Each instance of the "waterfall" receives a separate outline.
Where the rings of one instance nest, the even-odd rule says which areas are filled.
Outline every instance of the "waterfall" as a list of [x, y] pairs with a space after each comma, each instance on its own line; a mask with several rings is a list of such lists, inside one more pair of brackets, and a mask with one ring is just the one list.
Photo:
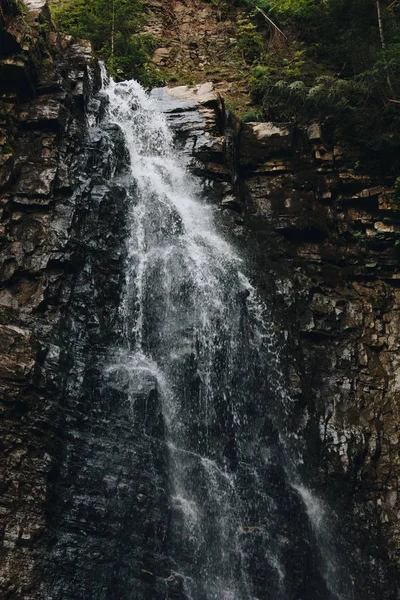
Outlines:
[[[135, 81], [116, 84], [111, 79], [105, 89], [109, 99], [108, 119], [119, 125], [125, 133], [135, 187], [135, 202], [132, 207], [126, 269], [126, 288], [121, 308], [124, 322], [124, 346], [114, 363], [107, 368], [114, 373], [120, 369], [123, 378], [129, 378], [133, 404], [138, 390], [155, 388], [161, 399], [169, 461], [174, 545], [184, 550], [181, 568], [189, 598], [251, 598], [240, 540], [242, 522], [239, 497], [241, 484], [228, 464], [238, 460], [238, 442], [247, 447], [247, 459], [255, 452], [245, 428], [250, 415], [246, 408], [245, 391], [254, 388], [254, 373], [261, 336], [251, 319], [246, 301], [250, 285], [240, 270], [241, 261], [229, 245], [215, 230], [212, 207], [202, 202], [194, 182], [176, 156], [165, 117], [157, 108], [156, 104]], [[279, 560], [274, 556], [272, 561], [280, 578]], [[253, 465], [247, 464], [248, 477], [252, 477]], [[253, 392], [255, 403], [260, 392], [256, 388]], [[242, 431], [242, 439], [237, 439], [236, 430]]]
[[268, 366], [271, 362], [271, 335], [264, 323], [265, 310], [244, 273], [239, 256], [217, 231], [213, 215], [215, 208], [203, 202], [194, 180], [174, 150], [172, 137], [165, 117], [151, 97], [135, 82], [116, 83], [110, 79], [103, 90], [109, 99], [107, 120], [118, 125], [124, 133], [130, 157], [131, 172], [135, 183], [135, 201], [132, 205], [126, 267], [126, 287], [121, 308], [124, 325], [124, 343], [110, 369], [128, 379], [132, 397], [132, 427], [135, 420], [135, 405], [138, 391], [155, 389], [160, 397], [165, 428], [171, 491], [171, 551], [178, 549], [176, 564], [188, 597], [194, 600], [240, 600], [255, 598], [250, 573], [252, 569], [248, 546], [262, 543], [265, 565], [270, 574], [268, 597], [287, 599], [285, 563], [279, 537], [271, 533], [279, 527], [279, 500], [268, 493], [264, 476], [279, 455], [282, 468], [286, 457], [280, 439], [262, 444], [266, 418], [274, 412], [269, 403], [287, 401], [277, 368], [271, 368], [273, 380], [268, 382]]
[[[100, 175], [97, 158], [86, 161], [96, 185], [88, 195], [98, 203], [98, 196], [121, 198], [126, 207], [125, 246], [117, 256], [123, 256], [121, 294], [107, 293], [118, 306], [110, 332], [78, 341], [74, 371], [80, 373], [68, 390], [76, 406], [83, 406], [83, 398], [91, 398], [81, 421], [69, 415], [70, 437], [60, 489], [60, 512], [66, 523], [53, 552], [55, 564], [68, 565], [69, 584], [60, 582], [55, 574], [51, 598], [96, 598], [218, 600], [350, 600], [346, 586], [341, 584], [330, 540], [328, 549], [323, 548], [323, 525], [314, 522], [309, 498], [318, 503], [298, 479], [296, 468], [301, 456], [301, 443], [285, 422], [292, 408], [281, 366], [282, 360], [270, 313], [247, 276], [246, 260], [218, 230], [218, 208], [205, 199], [198, 181], [185, 166], [185, 158], [175, 150], [173, 136], [156, 95], [150, 95], [135, 81], [116, 83], [103, 72], [103, 87], [89, 117], [91, 143], [104, 164]], [[96, 542], [92, 566], [81, 567], [88, 544], [81, 534], [92, 536], [101, 511], [110, 529]], [[86, 303], [91, 302], [89, 289], [96, 270], [96, 242], [92, 242], [92, 266], [83, 268]], [[143, 492], [151, 479], [154, 497], [163, 498], [148, 516], [139, 504], [152, 498]], [[114, 141], [104, 155], [104, 139], [121, 136], [125, 151], [117, 160]], [[107, 496], [98, 498], [99, 485], [105, 486]], [[87, 487], [93, 486], [94, 501]]]

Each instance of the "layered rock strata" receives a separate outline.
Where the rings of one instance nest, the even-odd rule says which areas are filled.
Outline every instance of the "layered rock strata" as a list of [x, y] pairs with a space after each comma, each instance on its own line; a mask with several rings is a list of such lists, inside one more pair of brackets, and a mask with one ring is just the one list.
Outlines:
[[[231, 124], [224, 111], [222, 99], [210, 83], [199, 86], [170, 89], [169, 94], [190, 102], [186, 111], [170, 113], [172, 127], [187, 122], [177, 137], [182, 149], [192, 156], [191, 169], [203, 178], [204, 191], [221, 207], [221, 225], [234, 234], [242, 253], [245, 249], [257, 285], [275, 305], [274, 315], [286, 356], [287, 374], [293, 400], [292, 428], [304, 439], [304, 480], [330, 505], [339, 545], [348, 556], [355, 579], [355, 598], [371, 593], [392, 600], [396, 599], [399, 579], [399, 443], [400, 439], [399, 390], [399, 270], [400, 210], [391, 179], [376, 172], [377, 157], [365, 165], [366, 156], [358, 150], [330, 143], [321, 126], [315, 122], [306, 129], [287, 123], [263, 123]], [[196, 104], [198, 109], [196, 120], [189, 113]]]
[[359, 560], [379, 561], [380, 548], [387, 547], [389, 562], [399, 563], [399, 505], [400, 380], [399, 275], [400, 210], [393, 188], [393, 182], [363, 167], [359, 152], [329, 143], [321, 127], [314, 123], [305, 131], [290, 124], [250, 123], [242, 126], [239, 141], [240, 190], [249, 229], [255, 232], [262, 247], [273, 247], [271, 255], [278, 263], [271, 269], [276, 279], [276, 299], [287, 317], [288, 339], [293, 340], [291, 353], [293, 392], [299, 411], [299, 423], [309, 441], [308, 462], [321, 478], [333, 503], [345, 510], [346, 525], [359, 531]]
[[0, 595], [5, 598], [32, 598], [37, 584], [36, 568], [38, 557], [43, 555], [49, 539], [46, 518], [50, 481], [58, 450], [62, 413], [60, 407], [60, 350], [55, 334], [69, 300], [74, 266], [74, 252], [69, 243], [75, 212], [73, 192], [77, 185], [75, 174], [79, 164], [84, 122], [83, 105], [83, 89], [86, 66], [91, 59], [90, 48], [73, 44], [69, 39], [59, 39], [52, 25], [47, 5], [39, 0], [26, 3], [26, 14], [22, 14], [20, 5], [11, 0], [4, 0], [0, 10], [1, 44], [0, 49], [1, 110], [0, 159], [1, 252], [0, 317], [1, 357], [0, 380], [1, 407], [0, 510], [1, 570]]

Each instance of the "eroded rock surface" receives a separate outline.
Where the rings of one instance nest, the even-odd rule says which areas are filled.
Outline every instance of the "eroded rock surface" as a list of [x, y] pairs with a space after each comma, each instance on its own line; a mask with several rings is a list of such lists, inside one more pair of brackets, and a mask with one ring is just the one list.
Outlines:
[[341, 519], [349, 544], [354, 543], [353, 555], [356, 571], [367, 573], [362, 591], [356, 588], [360, 598], [376, 587], [385, 598], [397, 598], [400, 537], [399, 522], [400, 431], [399, 352], [399, 266], [400, 212], [391, 181], [385, 179], [363, 163], [359, 152], [329, 144], [320, 126], [312, 123], [307, 131], [282, 124], [245, 124], [241, 129], [238, 152], [239, 192], [247, 229], [258, 237], [257, 263], [275, 279], [277, 312], [290, 340], [288, 354], [299, 429], [308, 441], [305, 457], [305, 474], [311, 485], [320, 485]]
[[0, 596], [6, 598], [32, 598], [37, 584], [36, 566], [48, 543], [47, 508], [51, 471], [56, 461], [61, 414], [60, 407], [60, 349], [55, 334], [69, 299], [74, 251], [68, 244], [76, 209], [71, 190], [77, 185], [76, 173], [84, 126], [82, 82], [90, 56], [90, 49], [58, 38], [50, 19], [48, 8], [44, 2], [29, 2], [26, 18], [22, 15], [18, 5], [11, 0], [2, 2], [0, 13], [1, 41], [0, 72], [1, 85], [0, 184], [1, 238], [0, 330], [1, 460], [0, 468], [1, 560]]
[[203, 177], [205, 191], [210, 190], [212, 201], [219, 203], [224, 224], [235, 233], [242, 253], [245, 247], [257, 283], [274, 302], [277, 328], [282, 330], [293, 401], [293, 426], [306, 441], [304, 480], [327, 501], [338, 517], [337, 536], [347, 553], [357, 579], [354, 590], [356, 599], [368, 594], [393, 600], [397, 598], [399, 567], [400, 384], [399, 271], [400, 209], [394, 195], [393, 182], [385, 179], [369, 165], [362, 166], [360, 151], [329, 144], [321, 126], [315, 122], [305, 130], [286, 123], [246, 123], [237, 130], [226, 121], [222, 103], [215, 100], [209, 119], [201, 117], [203, 109], [195, 88], [181, 88], [168, 94], [192, 102], [188, 106], [170, 111], [171, 125], [186, 123], [179, 135], [181, 147], [187, 154], [192, 153], [191, 169]]
[[185, 76], [191, 76], [195, 70], [205, 73], [208, 67], [222, 61], [226, 56], [235, 27], [233, 21], [226, 19], [221, 19], [221, 9], [214, 4], [198, 0], [149, 0], [146, 4], [150, 17], [146, 30], [163, 44], [154, 52], [153, 61], [158, 65], [164, 67], [171, 66]]

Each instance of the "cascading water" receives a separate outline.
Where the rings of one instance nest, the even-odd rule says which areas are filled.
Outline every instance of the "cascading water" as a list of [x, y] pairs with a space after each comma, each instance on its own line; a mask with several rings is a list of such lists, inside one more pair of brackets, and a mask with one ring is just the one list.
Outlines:
[[[331, 553], [321, 547], [321, 525], [316, 534], [309, 505], [314, 499], [296, 478], [297, 447], [283, 420], [290, 409], [267, 312], [246, 276], [244, 263], [215, 227], [215, 207], [205, 201], [195, 177], [186, 170], [181, 156], [174, 150], [173, 136], [155, 98], [148, 95], [137, 82], [116, 83], [104, 75], [102, 98], [107, 104], [99, 124], [92, 113], [92, 137], [103, 131], [121, 130], [129, 157], [123, 174], [107, 163], [103, 176], [124, 196], [128, 212], [122, 295], [113, 340], [98, 339], [82, 355], [90, 385], [83, 375], [73, 391], [79, 406], [89, 387], [98, 404], [90, 426], [71, 437], [60, 497], [69, 497], [59, 512], [69, 510], [68, 534], [60, 534], [54, 552], [55, 560], [68, 565], [79, 583], [68, 583], [68, 590], [48, 597], [82, 598], [87, 597], [94, 571], [99, 578], [89, 597], [139, 599], [175, 598], [197, 600], [350, 600], [346, 585], [339, 582]], [[81, 561], [75, 532], [78, 521], [86, 531], [93, 529], [89, 497], [80, 502], [89, 507], [81, 518], [72, 488], [84, 489], [73, 483], [73, 455], [78, 451], [89, 478], [114, 485], [112, 477], [121, 479], [111, 508], [104, 508], [106, 518], [120, 521], [121, 534], [112, 531], [96, 555], [107, 552], [103, 564], [114, 564], [108, 576], [95, 569], [76, 576]], [[145, 494], [128, 491], [137, 476], [140, 461], [149, 463], [148, 471], [162, 473], [156, 483], [166, 501], [149, 515], [147, 527], [136, 524], [130, 504], [130, 495], [140, 503]], [[150, 538], [159, 541], [141, 552], [140, 545]], [[99, 439], [107, 453], [92, 448]], [[131, 582], [141, 577], [145, 583], [136, 586]], [[141, 443], [148, 444], [148, 451], [138, 449]]]
[[136, 202], [132, 209], [126, 273], [126, 289], [122, 306], [125, 335], [125, 347], [109, 370], [122, 372], [130, 381], [134, 415], [135, 391], [155, 387], [160, 395], [168, 449], [172, 508], [171, 527], [172, 547], [180, 550], [176, 562], [184, 580], [184, 589], [189, 597], [195, 599], [247, 599], [255, 597], [250, 575], [252, 558], [247, 548], [246, 536], [262, 539], [265, 563], [271, 574], [270, 589], [263, 597], [287, 598], [283, 553], [271, 531], [277, 527], [278, 500], [266, 493], [263, 475], [268, 463], [282, 451], [268, 443], [269, 457], [260, 444], [268, 410], [268, 399], [284, 398], [283, 388], [276, 390], [273, 398], [270, 387], [279, 386], [276, 369], [272, 369], [274, 381], [267, 383], [268, 365], [262, 362], [272, 353], [266, 351], [268, 333], [262, 321], [263, 307], [256, 301], [254, 291], [241, 270], [241, 261], [229, 245], [215, 230], [212, 207], [201, 201], [193, 179], [182, 166], [173, 149], [171, 134], [164, 115], [158, 110], [156, 104], [136, 82], [117, 84], [109, 79], [104, 90], [109, 100], [108, 119], [121, 127], [129, 150], [132, 176], [136, 183]]
[[239, 261], [228, 244], [215, 233], [211, 208], [198, 200], [193, 182], [174, 155], [171, 137], [165, 118], [140, 86], [134, 82], [117, 85], [110, 81], [105, 90], [109, 98], [109, 118], [125, 131], [136, 188], [136, 203], [131, 214], [131, 235], [128, 242], [127, 285], [122, 308], [125, 326], [125, 360], [119, 357], [109, 370], [123, 370], [133, 391], [142, 389], [155, 381], [160, 394], [169, 456], [172, 503], [172, 532], [177, 547], [185, 550], [183, 569], [187, 591], [192, 598], [250, 598], [251, 594], [244, 567], [240, 539], [240, 519], [236, 477], [226, 465], [239, 459], [235, 429], [243, 430], [241, 442], [250, 447], [251, 441], [246, 434], [248, 391], [254, 396], [250, 402], [258, 403], [253, 374], [259, 340], [255, 339], [259, 334], [251, 325], [245, 301], [250, 286], [238, 269]]

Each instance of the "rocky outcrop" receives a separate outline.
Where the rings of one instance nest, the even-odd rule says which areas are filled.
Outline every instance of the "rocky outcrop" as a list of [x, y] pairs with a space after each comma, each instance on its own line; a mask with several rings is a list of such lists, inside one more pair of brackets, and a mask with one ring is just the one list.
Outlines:
[[200, 0], [151, 0], [146, 3], [146, 7], [150, 14], [149, 23], [144, 29], [163, 45], [156, 49], [153, 58], [153, 62], [160, 67], [167, 68], [171, 67], [175, 73], [179, 73], [181, 79], [186, 77], [191, 78], [195, 73], [202, 72], [204, 82], [204, 73], [213, 65], [221, 65], [230, 46], [235, 30], [234, 20], [221, 19], [221, 9], [213, 3]]
[[237, 39], [237, 21], [238, 7], [228, 2], [197, 0], [147, 0], [145, 4], [148, 17], [143, 31], [152, 36], [157, 46], [152, 57], [152, 62], [165, 82], [171, 86], [179, 86], [183, 84], [195, 85], [210, 81], [224, 95], [226, 102], [246, 113], [253, 104], [249, 94], [248, 84], [242, 76], [248, 69]]
[[[311, 485], [321, 486], [327, 499], [341, 517], [345, 539], [356, 544], [353, 550], [355, 569], [368, 574], [359, 577], [365, 586], [358, 597], [376, 587], [385, 598], [396, 598], [399, 555], [400, 398], [399, 380], [400, 342], [399, 315], [399, 262], [400, 208], [394, 195], [393, 184], [364, 163], [359, 151], [329, 143], [320, 124], [312, 124], [307, 130], [277, 123], [250, 123], [241, 127], [238, 150], [239, 192], [248, 231], [257, 236], [259, 265], [267, 265], [276, 282], [275, 299], [290, 343], [287, 349], [292, 381], [292, 397], [296, 399], [298, 427], [304, 430], [308, 445], [305, 454], [305, 476]], [[276, 262], [270, 265], [267, 256]]]
[[73, 45], [69, 39], [59, 39], [52, 25], [47, 5], [38, 1], [27, 2], [27, 14], [23, 15], [18, 4], [11, 0], [5, 0], [0, 9], [1, 44], [0, 69], [1, 86], [0, 187], [1, 225], [0, 251], [1, 255], [0, 313], [1, 362], [0, 377], [1, 411], [0, 508], [1, 516], [0, 539], [1, 566], [0, 595], [5, 598], [30, 598], [35, 583], [37, 562], [48, 542], [46, 516], [50, 477], [57, 449], [58, 429], [61, 417], [59, 398], [62, 381], [59, 364], [60, 352], [56, 332], [68, 302], [72, 281], [73, 251], [69, 244], [75, 208], [72, 190], [78, 185], [75, 177], [84, 126], [83, 101], [84, 74], [90, 57], [90, 47]]

